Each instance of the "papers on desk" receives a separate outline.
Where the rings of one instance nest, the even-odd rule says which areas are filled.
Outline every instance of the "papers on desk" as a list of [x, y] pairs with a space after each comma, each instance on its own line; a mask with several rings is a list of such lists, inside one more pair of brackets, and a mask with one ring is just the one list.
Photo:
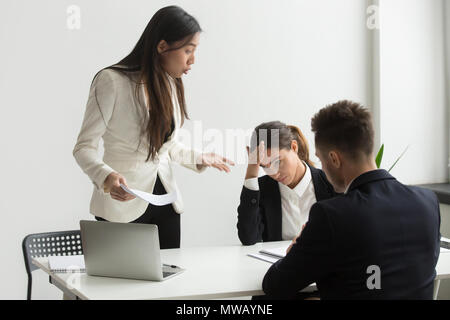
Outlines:
[[176, 192], [172, 192], [167, 194], [161, 195], [156, 195], [152, 194], [142, 191], [134, 189], [128, 188], [124, 185], [120, 184], [123, 190], [139, 198], [156, 206], [162, 206], [175, 202], [177, 199], [177, 194]]
[[72, 273], [85, 272], [85, 263], [83, 255], [75, 255], [71, 256], [48, 256], [49, 269], [53, 272], [58, 273]]
[[446, 238], [441, 236], [441, 244], [440, 253], [446, 252], [450, 252], [450, 239]]
[[255, 253], [257, 254], [248, 254], [248, 256], [264, 261], [268, 262], [273, 264], [274, 263], [280, 259], [281, 258], [276, 257], [268, 256], [270, 255], [261, 254]]
[[282, 247], [267, 249], [260, 250], [259, 253], [252, 254], [248, 254], [248, 256], [264, 261], [271, 263], [274, 263], [280, 259], [284, 257], [285, 257], [287, 248], [289, 247], [290, 243], [287, 245]]
[[287, 248], [288, 248], [290, 244], [287, 245], [282, 247], [281, 247], [269, 249], [266, 249], [260, 250], [261, 255], [262, 254], [269, 255], [274, 257], [281, 258], [285, 257]]

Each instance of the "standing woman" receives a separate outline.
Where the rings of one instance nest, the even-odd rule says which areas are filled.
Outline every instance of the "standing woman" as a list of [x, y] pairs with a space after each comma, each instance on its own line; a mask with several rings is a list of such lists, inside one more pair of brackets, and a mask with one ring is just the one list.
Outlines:
[[[169, 6], [161, 9], [153, 16], [131, 53], [118, 63], [100, 70], [95, 76], [91, 84], [85, 115], [73, 153], [77, 162], [95, 185], [90, 204], [90, 212], [100, 221], [145, 223], [158, 225], [161, 248], [180, 248], [180, 215], [183, 211], [183, 203], [172, 172], [172, 161], [178, 162], [185, 167], [200, 173], [209, 165], [229, 173], [228, 164], [235, 165], [231, 161], [212, 153], [204, 154], [188, 148], [177, 141], [178, 130], [188, 116], [186, 108], [182, 75], [187, 74], [194, 62], [194, 53], [199, 43], [200, 27], [196, 19], [179, 7]], [[133, 188], [156, 194], [164, 194], [177, 191], [178, 198], [174, 203], [163, 206], [155, 206], [127, 193], [120, 187], [121, 183]], [[101, 137], [104, 143], [104, 155], [102, 160], [98, 153], [98, 145]]]
[[[323, 171], [314, 167], [309, 155], [308, 143], [299, 128], [276, 121], [261, 124], [255, 128], [252, 137], [255, 147], [249, 150], [249, 162], [238, 208], [238, 235], [243, 245], [251, 245], [261, 241], [271, 241], [292, 240], [300, 233], [304, 224], [308, 221], [310, 208], [315, 202], [330, 198], [336, 195], [332, 186], [328, 181]], [[272, 148], [271, 132], [278, 132], [278, 145]], [[259, 167], [262, 167], [267, 174], [258, 178]]]

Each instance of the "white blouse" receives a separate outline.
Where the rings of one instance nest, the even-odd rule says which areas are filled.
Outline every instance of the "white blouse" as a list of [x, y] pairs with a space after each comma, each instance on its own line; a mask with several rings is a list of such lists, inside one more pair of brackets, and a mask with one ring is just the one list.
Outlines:
[[[205, 167], [198, 169], [196, 164], [202, 152], [190, 149], [177, 141], [178, 132], [181, 122], [181, 114], [176, 93], [174, 80], [169, 76], [172, 92], [172, 99], [174, 107], [174, 120], [175, 128], [168, 140], [163, 144], [154, 160], [145, 161], [147, 157], [149, 144], [145, 137], [138, 147], [142, 127], [148, 123], [148, 116], [147, 105], [139, 104], [134, 93], [136, 84], [131, 81], [128, 77], [115, 70], [105, 69], [98, 74], [91, 85], [84, 117], [79, 135], [72, 153], [81, 168], [89, 177], [94, 184], [94, 188], [90, 204], [90, 212], [95, 215], [114, 222], [129, 222], [136, 219], [145, 212], [148, 203], [138, 198], [129, 201], [123, 202], [112, 199], [109, 193], [103, 192], [103, 182], [111, 172], [117, 172], [124, 176], [129, 187], [152, 193], [157, 174], [168, 193], [176, 191], [179, 198], [172, 205], [177, 213], [183, 213], [183, 202], [172, 172], [172, 161], [177, 162], [186, 167], [197, 172], [204, 171]], [[101, 138], [104, 143], [104, 153], [102, 158], [99, 154], [98, 145]], [[141, 103], [146, 102], [143, 85], [141, 85], [140, 98]]]
[[[313, 204], [317, 202], [311, 174], [311, 172], [309, 168], [305, 163], [306, 171], [302, 179], [295, 188], [292, 189], [278, 181], [281, 199], [282, 219], [282, 240], [291, 240], [298, 236], [303, 225], [308, 221], [310, 210]], [[244, 180], [244, 186], [249, 190], [259, 191], [258, 178], [252, 178]]]

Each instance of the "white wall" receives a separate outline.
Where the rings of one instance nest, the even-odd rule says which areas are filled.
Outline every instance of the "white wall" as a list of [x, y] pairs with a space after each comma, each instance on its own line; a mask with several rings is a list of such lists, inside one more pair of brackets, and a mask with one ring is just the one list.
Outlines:
[[[192, 119], [202, 120], [204, 129], [217, 128], [222, 130], [254, 127], [261, 122], [278, 119], [290, 123], [294, 123], [303, 129], [311, 142], [313, 137], [310, 131], [310, 120], [313, 114], [326, 104], [345, 97], [366, 103], [366, 82], [365, 27], [365, 6], [361, 1], [295, 1], [230, 1], [214, 2], [214, 15], [208, 6], [199, 6], [197, 10], [193, 9], [205, 29], [198, 52], [195, 70], [186, 80], [186, 88]], [[236, 232], [237, 214], [236, 210], [247, 165], [240, 164], [228, 175], [212, 170], [200, 175], [179, 168], [176, 174], [185, 199], [197, 199], [186, 202], [186, 213], [183, 217], [182, 239], [184, 245], [200, 245], [206, 240], [212, 245], [239, 243]], [[245, 146], [240, 149], [245, 153]]]
[[402, 182], [410, 184], [448, 182], [447, 162], [448, 158], [448, 139], [449, 133], [447, 115], [444, 48], [444, 15], [443, 0], [380, 0], [380, 128], [381, 142], [385, 144], [383, 167], [389, 168], [406, 147], [410, 146], [405, 155], [391, 172]]
[[[118, 61], [131, 50], [151, 17], [157, 9], [170, 4], [178, 4], [197, 18], [204, 30], [192, 72], [184, 78], [189, 112], [192, 120], [201, 120], [204, 129], [249, 129], [263, 121], [279, 120], [298, 125], [312, 143], [309, 118], [324, 105], [345, 98], [368, 104], [372, 101], [366, 20], [366, 2], [359, 0], [287, 0], [283, 1], [267, 0], [116, 1], [6, 0], [0, 4], [0, 59], [4, 62], [0, 76], [0, 136], [2, 176], [0, 209], [4, 218], [0, 228], [0, 241], [4, 255], [0, 269], [3, 290], [0, 299], [20, 299], [26, 296], [26, 280], [20, 244], [25, 234], [49, 231], [76, 229], [80, 219], [91, 219], [88, 208], [92, 185], [72, 158], [72, 151], [80, 126], [92, 77], [101, 68]], [[408, 135], [390, 124], [404, 109], [400, 106], [393, 113], [391, 106], [404, 99], [390, 99], [397, 92], [390, 87], [415, 75], [425, 76], [425, 93], [419, 91], [422, 81], [400, 87], [402, 96], [412, 86], [419, 96], [406, 102], [415, 113], [406, 128], [415, 127], [423, 137], [419, 145], [443, 143], [443, 125], [440, 119], [443, 88], [438, 70], [442, 65], [442, 45], [439, 41], [439, 24], [443, 21], [436, 12], [440, 2], [424, 1], [414, 3], [419, 9], [410, 8], [418, 30], [425, 26], [433, 35], [430, 41], [421, 30], [417, 41], [411, 34], [400, 51], [386, 46], [396, 46], [395, 35], [388, 36], [383, 44], [387, 51], [383, 56], [384, 66], [394, 66], [399, 59], [396, 55], [406, 53], [406, 45], [421, 48], [409, 61], [418, 63], [409, 74], [409, 66], [401, 66], [400, 72], [383, 78], [382, 136], [387, 146], [385, 160], [389, 164], [390, 148], [400, 149]], [[200, 175], [177, 166], [175, 172], [185, 203], [185, 212], [182, 217], [182, 246], [239, 244], [236, 232], [236, 210], [246, 167], [241, 162], [228, 175], [211, 169]], [[434, 156], [420, 159], [421, 170], [401, 169], [420, 155], [412, 145], [397, 172], [407, 182], [419, 182], [428, 177], [442, 181], [444, 169], [438, 169], [438, 161], [444, 157], [444, 152], [426, 148], [425, 153]], [[60, 298], [60, 292], [48, 284], [48, 278], [37, 270], [33, 297], [45, 299]], [[68, 30], [66, 26], [67, 7], [74, 4], [81, 8], [81, 30]], [[438, 115], [432, 117], [418, 109], [429, 94]], [[387, 25], [395, 23], [393, 14], [382, 21]], [[422, 48], [422, 44], [432, 45], [436, 50]], [[193, 129], [193, 121], [185, 124], [186, 129]], [[426, 118], [424, 128], [416, 120]], [[427, 57], [434, 52], [432, 61]]]

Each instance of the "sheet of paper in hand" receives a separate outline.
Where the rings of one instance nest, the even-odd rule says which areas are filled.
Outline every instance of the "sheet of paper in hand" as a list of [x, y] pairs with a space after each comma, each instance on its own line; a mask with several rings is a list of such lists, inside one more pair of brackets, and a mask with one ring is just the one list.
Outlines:
[[177, 198], [177, 194], [176, 192], [172, 192], [167, 194], [161, 195], [156, 195], [142, 191], [134, 189], [128, 188], [124, 185], [120, 184], [123, 190], [135, 196], [156, 206], [162, 206], [175, 202]]

